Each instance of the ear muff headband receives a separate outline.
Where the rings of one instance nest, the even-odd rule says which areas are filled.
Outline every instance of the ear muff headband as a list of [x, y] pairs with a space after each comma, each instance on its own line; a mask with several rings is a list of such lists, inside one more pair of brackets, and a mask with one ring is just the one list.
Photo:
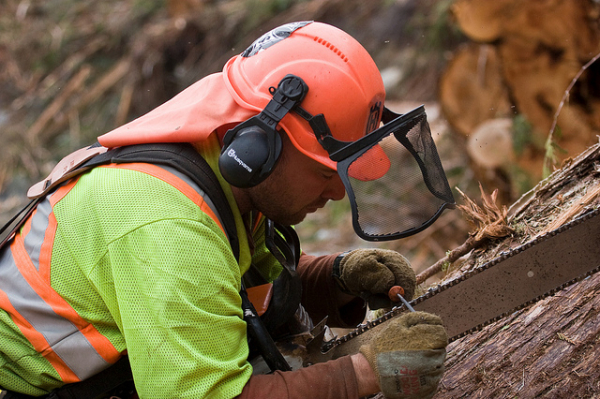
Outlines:
[[277, 88], [271, 87], [269, 90], [273, 97], [261, 112], [231, 129], [224, 136], [224, 141], [219, 160], [219, 168], [224, 178], [234, 186], [242, 188], [254, 187], [269, 176], [277, 162], [281, 153], [282, 143], [280, 135], [276, 127], [285, 115], [300, 104], [308, 91], [308, 87], [302, 79], [294, 75], [286, 75], [280, 82]]

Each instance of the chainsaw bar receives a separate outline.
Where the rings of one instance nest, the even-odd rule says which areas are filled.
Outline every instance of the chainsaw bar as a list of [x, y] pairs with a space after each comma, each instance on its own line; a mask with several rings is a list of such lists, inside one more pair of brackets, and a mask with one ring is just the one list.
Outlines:
[[[415, 310], [436, 314], [441, 317], [451, 342], [480, 329], [510, 314], [557, 292], [600, 271], [600, 209], [595, 209], [552, 231], [536, 238], [514, 249], [502, 253], [494, 259], [459, 277], [431, 289], [427, 293], [409, 302]], [[366, 332], [388, 320], [406, 311], [405, 306], [398, 306], [379, 318], [360, 326], [355, 330], [346, 335], [323, 343], [322, 354]]]

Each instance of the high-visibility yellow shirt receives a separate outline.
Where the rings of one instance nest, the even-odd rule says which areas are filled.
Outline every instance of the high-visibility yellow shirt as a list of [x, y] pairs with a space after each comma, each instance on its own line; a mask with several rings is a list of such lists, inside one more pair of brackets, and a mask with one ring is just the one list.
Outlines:
[[[264, 225], [255, 232], [255, 251], [251, 254], [243, 222], [228, 185], [222, 184], [235, 217], [240, 245], [240, 264], [236, 262], [227, 238], [217, 222], [179, 189], [152, 175], [131, 168], [110, 166], [96, 168], [81, 176], [72, 189], [53, 206], [56, 228], [51, 254], [51, 265], [48, 276], [51, 286], [75, 311], [112, 344], [117, 351], [128, 354], [139, 398], [230, 398], [239, 394], [253, 371], [247, 360], [248, 347], [239, 294], [241, 277], [253, 262], [267, 279], [273, 280], [282, 268], [268, 253], [264, 244]], [[25, 339], [20, 328], [6, 311], [0, 310], [0, 387], [33, 395], [39, 395], [65, 384], [52, 364]], [[218, 143], [214, 137], [201, 152], [216, 171]]]

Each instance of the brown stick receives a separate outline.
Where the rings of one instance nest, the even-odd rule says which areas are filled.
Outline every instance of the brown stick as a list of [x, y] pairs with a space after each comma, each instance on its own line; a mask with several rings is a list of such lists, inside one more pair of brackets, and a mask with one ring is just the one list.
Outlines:
[[[554, 140], [554, 135], [556, 128], [559, 115], [565, 103], [569, 97], [571, 90], [582, 74], [587, 69], [600, 58], [600, 53], [598, 53], [590, 60], [586, 64], [582, 66], [565, 91], [561, 100], [554, 115], [553, 121], [546, 141], [546, 148], [551, 145]], [[546, 155], [544, 162], [547, 165], [551, 164], [552, 160]]]
[[458, 259], [468, 253], [475, 248], [476, 248], [482, 243], [483, 239], [475, 239], [475, 237], [471, 236], [462, 244], [458, 247], [449, 252], [445, 257], [439, 260], [434, 264], [416, 276], [417, 284], [421, 284], [429, 278], [442, 271], [444, 265], [453, 263]]
[[133, 98], [134, 88], [134, 84], [131, 82], [127, 82], [123, 88], [115, 119], [115, 126], [120, 126], [126, 122]]
[[35, 142], [40, 134], [57, 114], [58, 114], [71, 95], [76, 91], [82, 88], [85, 81], [91, 73], [91, 69], [89, 66], [85, 66], [69, 81], [59, 96], [54, 99], [48, 107], [44, 110], [40, 116], [28, 130], [25, 135], [30, 142]]
[[[69, 122], [68, 116], [75, 112], [79, 112], [91, 103], [99, 98], [107, 91], [115, 86], [127, 73], [130, 67], [130, 61], [127, 59], [122, 59], [109, 71], [104, 75], [77, 101], [63, 112], [54, 117], [51, 118], [46, 121], [43, 140], [48, 140], [54, 137], [59, 131], [67, 126]], [[66, 99], [58, 105], [61, 109]]]

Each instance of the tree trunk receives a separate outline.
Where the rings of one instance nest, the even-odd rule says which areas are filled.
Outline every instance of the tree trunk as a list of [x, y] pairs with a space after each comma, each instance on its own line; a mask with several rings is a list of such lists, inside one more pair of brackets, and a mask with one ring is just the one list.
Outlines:
[[[597, 355], [600, 351], [600, 298], [597, 294], [600, 289], [600, 272], [559, 292], [459, 340], [449, 344], [445, 374], [435, 398], [532, 398], [539, 397], [562, 398], [583, 398], [600, 397], [600, 369]], [[462, 263], [453, 265], [445, 278], [456, 276], [484, 263], [506, 249], [528, 241], [535, 236], [551, 230], [591, 209], [600, 206], [600, 182], [597, 165], [600, 160], [600, 145], [596, 144], [568, 165], [553, 174], [509, 209], [510, 217], [508, 223], [520, 233], [495, 242], [486, 248], [473, 251], [462, 259]], [[589, 237], [594, 241], [599, 237]]]
[[596, 274], [589, 279], [574, 285], [509, 317], [489, 326], [482, 331], [452, 343], [449, 348], [445, 374], [436, 398], [490, 398], [513, 397], [531, 398], [540, 397], [563, 398], [589, 398], [600, 394], [600, 369], [597, 356], [600, 346], [600, 297], [596, 294], [600, 286], [600, 275]]
[[510, 111], [510, 103], [508, 99], [508, 91], [503, 81], [501, 73], [501, 63], [495, 46], [484, 44], [469, 43], [460, 48], [453, 56], [440, 79], [439, 90], [439, 99], [444, 115], [455, 130], [459, 133], [466, 136], [473, 132], [476, 127], [486, 120], [508, 115]]

